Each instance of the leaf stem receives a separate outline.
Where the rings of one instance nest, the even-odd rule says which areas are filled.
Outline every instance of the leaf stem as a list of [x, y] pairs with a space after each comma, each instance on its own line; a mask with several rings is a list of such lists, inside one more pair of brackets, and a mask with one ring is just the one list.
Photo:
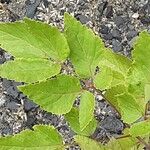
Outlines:
[[120, 113], [116, 108], [105, 96], [101, 91], [94, 86], [92, 82], [90, 82], [92, 83], [88, 82], [88, 80], [80, 80], [86, 85], [82, 87], [84, 88], [82, 89], [88, 90], [86, 91], [91, 91], [91, 88], [93, 92], [95, 92], [103, 97], [109, 104], [113, 109], [114, 107], [114, 109], [118, 114], [121, 119], [121, 114]]
[[135, 137], [139, 140], [139, 142], [145, 146], [146, 150], [150, 150], [150, 144], [146, 143], [145, 140], [138, 136], [139, 137]]
[[148, 110], [149, 104], [148, 102], [145, 106], [145, 109], [144, 120], [147, 120], [147, 112]]

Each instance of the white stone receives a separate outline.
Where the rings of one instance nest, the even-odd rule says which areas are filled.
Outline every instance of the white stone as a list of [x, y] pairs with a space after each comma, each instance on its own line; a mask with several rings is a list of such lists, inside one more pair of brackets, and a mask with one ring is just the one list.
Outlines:
[[140, 16], [139, 15], [138, 13], [134, 13], [132, 16], [132, 18], [136, 19]]

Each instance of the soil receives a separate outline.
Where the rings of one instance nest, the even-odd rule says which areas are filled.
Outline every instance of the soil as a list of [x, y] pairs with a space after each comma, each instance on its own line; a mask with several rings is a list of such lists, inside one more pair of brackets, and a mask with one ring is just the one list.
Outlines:
[[[42, 21], [55, 26], [63, 30], [63, 16], [64, 12], [68, 12], [75, 16], [79, 20], [94, 30], [97, 35], [101, 36], [106, 46], [112, 48], [114, 52], [123, 54], [128, 57], [131, 57], [131, 53], [133, 46], [133, 44], [138, 35], [140, 31], [146, 30], [150, 33], [150, 0], [82, 0], [0, 0], [0, 22], [13, 22], [17, 20], [22, 20], [25, 16], [33, 19]], [[32, 128], [36, 124], [50, 124], [56, 127], [63, 137], [66, 143], [72, 143], [74, 133], [66, 122], [63, 116], [59, 116], [46, 112], [20, 92], [16, 87], [18, 85], [23, 84], [1, 78], [0, 81], [0, 136], [13, 135], [23, 130], [28, 128]], [[95, 116], [99, 122], [96, 130], [93, 136], [95, 139], [99, 140], [103, 143], [107, 142], [110, 137], [115, 137], [119, 136], [124, 128], [123, 122], [119, 119], [117, 114], [109, 104], [100, 96], [96, 96], [96, 103]], [[2, 64], [7, 61], [13, 58], [1, 48], [0, 51], [0, 64]], [[77, 146], [73, 146], [68, 149], [72, 150], [76, 150], [81, 149]], [[78, 104], [78, 101], [75, 102]]]

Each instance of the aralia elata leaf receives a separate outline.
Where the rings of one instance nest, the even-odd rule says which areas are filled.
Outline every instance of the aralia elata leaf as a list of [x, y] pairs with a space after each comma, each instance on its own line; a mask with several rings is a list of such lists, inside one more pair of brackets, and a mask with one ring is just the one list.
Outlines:
[[83, 130], [84, 130], [89, 123], [93, 120], [94, 114], [95, 103], [95, 99], [93, 94], [87, 91], [84, 91], [81, 95], [79, 110], [79, 117], [80, 129]]
[[[26, 18], [22, 21], [13, 23], [1, 23], [0, 26], [0, 46], [7, 51], [16, 58], [11, 63], [7, 63], [3, 65], [1, 70], [0, 71], [0, 76], [10, 78], [8, 79], [13, 79], [17, 81], [28, 82], [28, 83], [36, 81], [43, 80], [58, 74], [60, 72], [61, 64], [68, 56], [69, 54], [69, 48], [66, 40], [64, 36], [56, 27], [52, 27], [49, 25], [44, 23], [31, 20]], [[9, 67], [12, 71], [7, 74]], [[55, 67], [56, 69], [53, 68]], [[35, 76], [36, 73], [36, 78]]]
[[82, 150], [105, 150], [104, 146], [101, 144], [95, 141], [94, 140], [84, 136], [76, 135], [74, 138], [76, 143], [80, 145], [78, 146], [80, 146]]
[[144, 92], [145, 94], [145, 102], [148, 103], [146, 102], [150, 101], [150, 84], [145, 84]]
[[122, 118], [125, 123], [129, 123], [130, 124], [134, 122], [139, 119], [139, 118], [143, 116], [144, 112], [145, 111], [143, 106], [139, 105], [142, 103], [137, 102], [135, 97], [131, 95], [128, 91], [127, 87], [126, 87], [123, 85], [119, 85], [117, 86], [116, 86], [106, 91], [105, 95], [108, 100], [109, 100], [111, 104], [113, 104], [118, 111], [119, 112], [120, 112]]
[[133, 96], [132, 96], [129, 94], [125, 93], [116, 97], [117, 98], [118, 106], [121, 111], [121, 115], [123, 120], [125, 121], [123, 122], [130, 124], [134, 122], [140, 118], [141, 117], [142, 117], [144, 112], [143, 111], [139, 104], [137, 103]]
[[135, 150], [137, 149], [137, 142], [136, 138], [131, 137], [128, 137], [124, 138], [116, 139], [112, 138], [105, 147], [105, 150], [131, 150], [135, 148]]
[[70, 58], [73, 64], [77, 74], [81, 77], [86, 78], [88, 78], [94, 75], [96, 67], [97, 66], [103, 52], [105, 48], [104, 44], [100, 38], [93, 33], [90, 29], [83, 25], [70, 15], [67, 13], [66, 12], [64, 17], [65, 27], [65, 33], [68, 43], [70, 50]]
[[76, 108], [72, 108], [70, 112], [66, 114], [65, 113], [65, 117], [70, 126], [73, 131], [79, 135], [89, 136], [94, 133], [95, 130], [97, 126], [97, 122], [95, 118], [93, 117], [92, 119], [86, 127], [82, 130], [81, 131], [79, 120], [79, 110]]
[[11, 53], [14, 57], [19, 58], [44, 58], [48, 59], [50, 58], [58, 62], [62, 62], [67, 58], [69, 53], [69, 49], [66, 40], [64, 36], [57, 28], [41, 22], [31, 20], [26, 18], [23, 21], [11, 23], [1, 23], [0, 26], [0, 39], [1, 47]]
[[150, 120], [147, 120], [143, 121], [133, 124], [130, 129], [130, 134], [134, 137], [142, 136], [149, 135], [150, 133]]
[[49, 79], [48, 80], [33, 84], [29, 84], [24, 86], [20, 86], [19, 89], [32, 100], [36, 103], [40, 105], [44, 110], [57, 114], [64, 114], [70, 111], [75, 100], [78, 95], [81, 91], [80, 83], [78, 79], [75, 77], [70, 76], [66, 75], [60, 75], [55, 78]]
[[96, 87], [102, 90], [108, 89], [112, 87], [120, 84], [124, 84], [126, 83], [126, 79], [128, 74], [128, 72], [131, 66], [131, 60], [130, 60], [124, 56], [119, 54], [117, 54], [108, 49], [105, 49], [105, 51], [102, 56], [100, 60], [98, 65], [100, 69], [100, 71], [96, 76], [94, 80]]
[[37, 125], [33, 127], [33, 131], [31, 130], [25, 130], [18, 134], [13, 136], [1, 137], [0, 140], [0, 149], [3, 150], [26, 150], [24, 149], [33, 150], [39, 150], [43, 149], [48, 150], [61, 150], [65, 149], [63, 145], [63, 141], [62, 138], [54, 128], [50, 126], [44, 125]]
[[150, 82], [150, 58], [149, 60], [150, 56], [150, 34], [147, 32], [145, 31], [141, 33], [140, 34], [134, 46], [134, 50], [132, 52], [133, 62], [134, 60], [133, 64], [135, 68], [138, 72], [140, 76], [141, 82], [144, 78], [144, 82]]
[[41, 81], [55, 75], [59, 74], [61, 67], [60, 65], [51, 61], [44, 59], [33, 59], [27, 58], [29, 59], [24, 59], [20, 58], [22, 59], [15, 59], [14, 61], [10, 61], [6, 63], [3, 64], [0, 68], [0, 76], [3, 77], [14, 80], [22, 82], [23, 81], [27, 83], [39, 81]]

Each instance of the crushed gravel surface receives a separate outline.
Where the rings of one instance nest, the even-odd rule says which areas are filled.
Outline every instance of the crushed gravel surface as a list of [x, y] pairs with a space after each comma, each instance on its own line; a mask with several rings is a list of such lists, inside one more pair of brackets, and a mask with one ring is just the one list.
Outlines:
[[[67, 11], [73, 15], [84, 24], [85, 24], [94, 30], [97, 35], [101, 36], [106, 46], [112, 48], [115, 52], [123, 54], [130, 57], [134, 41], [137, 37], [140, 31], [146, 30], [150, 33], [150, 0], [0, 0], [0, 22], [11, 22], [23, 19], [24, 16], [39, 20], [58, 27], [62, 30], [63, 28], [63, 14]], [[70, 143], [73, 141], [72, 138], [74, 134], [70, 129], [63, 116], [57, 116], [46, 112], [40, 109], [41, 108], [30, 100], [24, 95], [17, 90], [16, 86], [23, 83], [19, 83], [5, 79], [0, 79], [0, 135], [4, 136], [8, 135], [12, 135], [17, 133], [25, 129], [30, 128], [36, 124], [50, 124], [55, 126], [60, 132], [63, 136], [66, 143]], [[116, 113], [111, 106], [99, 96], [96, 96], [96, 104], [95, 115], [99, 123], [95, 132], [92, 136], [103, 143], [107, 142], [109, 138], [113, 136], [116, 137], [121, 134], [124, 127], [124, 125], [118, 117]], [[11, 59], [11, 56], [4, 51], [5, 50], [0, 49], [0, 64], [2, 64], [6, 61]], [[78, 146], [74, 146], [69, 149], [78, 150], [79, 148]]]

